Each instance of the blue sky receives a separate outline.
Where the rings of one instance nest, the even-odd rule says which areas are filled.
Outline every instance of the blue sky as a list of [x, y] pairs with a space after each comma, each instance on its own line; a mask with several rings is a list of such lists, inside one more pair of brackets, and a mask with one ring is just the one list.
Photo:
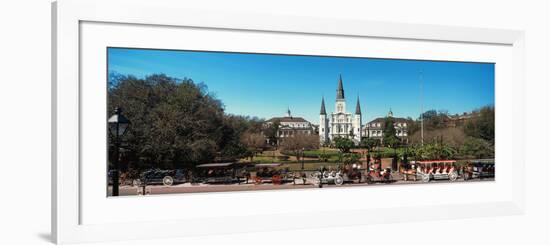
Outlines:
[[178, 78], [190, 78], [197, 82], [203, 82], [208, 86], [208, 90], [224, 103], [226, 112], [233, 114], [255, 116], [267, 119], [276, 116], [282, 116], [289, 106], [293, 116], [300, 116], [318, 125], [321, 97], [325, 97], [327, 113], [333, 112], [338, 78], [342, 74], [348, 112], [354, 112], [357, 96], [360, 99], [364, 122], [386, 115], [391, 107], [395, 117], [408, 117], [417, 118], [420, 113], [420, 73], [423, 78], [424, 109], [448, 110], [450, 114], [466, 112], [487, 105], [494, 105], [494, 64], [457, 62], [402, 60], [334, 57], [255, 54], [138, 49], [108, 48], [108, 71], [142, 78], [153, 73], [161, 73]]

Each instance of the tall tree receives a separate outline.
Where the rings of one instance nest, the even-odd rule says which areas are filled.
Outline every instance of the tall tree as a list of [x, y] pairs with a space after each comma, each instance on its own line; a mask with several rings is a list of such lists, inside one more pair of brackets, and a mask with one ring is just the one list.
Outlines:
[[475, 158], [490, 158], [494, 157], [494, 147], [490, 143], [485, 140], [478, 138], [469, 137], [460, 148], [460, 152], [464, 157]]
[[261, 133], [245, 132], [241, 137], [241, 143], [247, 148], [250, 153], [249, 156], [251, 161], [252, 161], [254, 156], [259, 152], [260, 152], [265, 145], [265, 138]]
[[339, 137], [338, 137], [334, 139], [334, 141], [335, 147], [339, 149], [340, 151], [340, 153], [346, 153], [350, 152], [350, 149], [353, 148], [354, 144], [352, 140], [347, 138]]
[[473, 118], [469, 119], [465, 125], [464, 130], [465, 134], [472, 137], [479, 138], [483, 139], [494, 145], [495, 133], [495, 111], [493, 106], [487, 106], [473, 112]]
[[288, 151], [293, 153], [296, 157], [299, 162], [301, 154], [305, 150], [317, 149], [319, 146], [319, 138], [317, 135], [301, 134], [295, 134], [291, 137], [286, 137], [280, 144], [283, 151]]
[[392, 147], [396, 147], [396, 146], [400, 141], [398, 137], [396, 135], [396, 130], [394, 125], [395, 123], [393, 118], [391, 117], [386, 117], [385, 121], [384, 122], [383, 139], [383, 143], [385, 146]]
[[108, 91], [108, 108], [110, 113], [116, 106], [124, 109], [124, 114], [132, 123], [128, 132], [125, 136], [126, 144], [126, 159], [139, 167], [157, 167], [161, 168], [190, 167], [200, 163], [213, 161], [217, 158], [226, 154], [234, 157], [243, 151], [240, 140], [242, 133], [250, 129], [255, 122], [251, 119], [224, 114], [223, 103], [209, 93], [206, 85], [194, 82], [190, 79], [178, 79], [159, 74], [155, 74], [142, 79], [130, 76], [114, 75]]
[[275, 145], [277, 144], [278, 136], [277, 134], [279, 130], [280, 124], [280, 120], [275, 120], [275, 121], [269, 124], [268, 125], [264, 130], [264, 134], [268, 140], [269, 140], [270, 144]]

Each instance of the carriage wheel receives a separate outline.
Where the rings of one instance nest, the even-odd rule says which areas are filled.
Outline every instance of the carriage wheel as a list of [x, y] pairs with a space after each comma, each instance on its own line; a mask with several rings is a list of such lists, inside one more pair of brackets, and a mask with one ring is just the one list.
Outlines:
[[430, 174], [423, 174], [422, 177], [422, 181], [426, 183], [430, 181]]
[[454, 182], [455, 181], [457, 180], [458, 176], [457, 172], [453, 171], [454, 172], [449, 173], [449, 180]]
[[132, 185], [135, 187], [137, 187], [141, 185], [141, 180], [139, 179], [135, 179], [132, 181]]
[[272, 178], [272, 183], [275, 185], [280, 185], [281, 183], [281, 176], [277, 175], [274, 175]]
[[368, 175], [367, 177], [366, 175], [366, 180], [367, 184], [372, 184], [373, 182], [372, 177]]
[[313, 184], [316, 186], [320, 187], [321, 185], [321, 181], [318, 177], [314, 177], [312, 180]]
[[263, 183], [262, 182], [262, 181], [261, 177], [256, 176], [254, 179], [254, 184], [258, 185]]
[[339, 185], [343, 185], [344, 181], [343, 177], [341, 176], [336, 176], [334, 180], [335, 184], [341, 186]]
[[162, 181], [164, 186], [170, 186], [172, 185], [174, 181], [172, 177], [170, 176], [166, 176], [162, 179], [164, 180]]

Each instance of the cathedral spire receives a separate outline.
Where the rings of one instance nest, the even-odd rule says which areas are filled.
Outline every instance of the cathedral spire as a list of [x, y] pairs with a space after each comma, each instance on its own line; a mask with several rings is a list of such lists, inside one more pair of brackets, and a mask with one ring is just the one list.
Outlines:
[[285, 117], [292, 117], [291, 112], [289, 108], [290, 107], [287, 107], [287, 111], [285, 115]]
[[361, 109], [360, 104], [359, 97], [358, 95], [357, 100], [355, 112], [356, 115], [361, 115]]
[[345, 98], [344, 93], [342, 78], [341, 73], [340, 75], [338, 85], [336, 99], [339, 100], [343, 100]]
[[326, 111], [325, 106], [324, 97], [322, 97], [322, 102], [321, 106], [320, 115], [326, 115]]

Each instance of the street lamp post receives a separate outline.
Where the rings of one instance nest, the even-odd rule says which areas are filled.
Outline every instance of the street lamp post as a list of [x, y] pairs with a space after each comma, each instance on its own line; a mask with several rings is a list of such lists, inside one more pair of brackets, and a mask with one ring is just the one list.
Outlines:
[[113, 168], [114, 172], [112, 176], [113, 187], [112, 188], [112, 196], [119, 196], [119, 155], [121, 143], [121, 138], [125, 133], [130, 123], [128, 119], [121, 114], [122, 110], [118, 107], [114, 110], [114, 114], [108, 119], [109, 132], [111, 136], [113, 143], [114, 147]]
[[304, 170], [304, 162], [305, 148], [302, 148], [302, 157], [301, 161], [302, 159], [301, 170]]

